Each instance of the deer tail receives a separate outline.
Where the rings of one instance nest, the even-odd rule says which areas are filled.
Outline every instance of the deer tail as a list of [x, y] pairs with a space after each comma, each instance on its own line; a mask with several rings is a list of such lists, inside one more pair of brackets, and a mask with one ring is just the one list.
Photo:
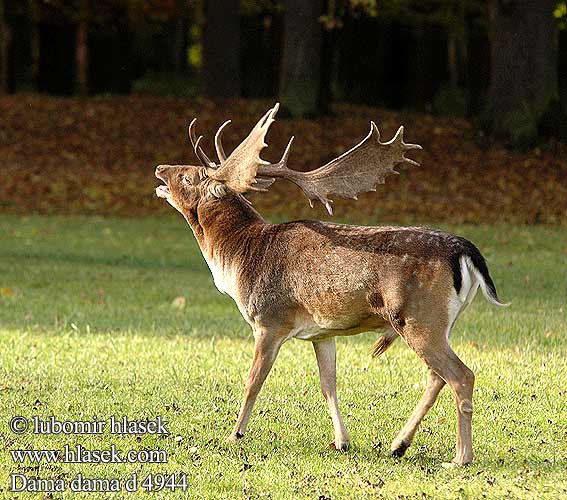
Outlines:
[[391, 346], [398, 336], [397, 332], [391, 327], [386, 329], [385, 333], [379, 338], [375, 341], [370, 350], [372, 359], [381, 355]]

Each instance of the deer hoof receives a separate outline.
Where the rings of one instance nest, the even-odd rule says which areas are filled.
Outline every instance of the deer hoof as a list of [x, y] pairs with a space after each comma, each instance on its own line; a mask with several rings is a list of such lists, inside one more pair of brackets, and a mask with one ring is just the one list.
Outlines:
[[442, 467], [448, 469], [449, 469], [462, 466], [466, 466], [471, 464], [473, 460], [472, 459], [461, 459], [455, 458], [450, 462], [446, 462], [442, 463]]
[[402, 457], [405, 453], [409, 446], [409, 444], [404, 440], [402, 440], [394, 445], [392, 445], [391, 451], [390, 449], [391, 456], [396, 457]]
[[234, 432], [230, 434], [227, 439], [226, 438], [227, 443], [233, 444], [237, 442], [243, 438], [244, 436], [245, 435], [237, 432]]
[[350, 442], [346, 441], [344, 442], [340, 442], [338, 443], [332, 442], [329, 444], [329, 448], [334, 449], [340, 451], [347, 451], [350, 447]]

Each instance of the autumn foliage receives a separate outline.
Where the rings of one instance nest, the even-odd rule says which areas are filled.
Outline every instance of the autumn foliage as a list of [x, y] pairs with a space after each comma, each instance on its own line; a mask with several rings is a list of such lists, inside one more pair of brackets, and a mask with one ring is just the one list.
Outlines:
[[[154, 189], [158, 182], [152, 173], [158, 163], [197, 163], [187, 137], [187, 124], [196, 115], [198, 131], [205, 135], [205, 146], [210, 156], [214, 154], [212, 139], [219, 125], [229, 118], [233, 120], [223, 136], [226, 150], [234, 147], [272, 102], [239, 100], [220, 102], [134, 95], [127, 97], [73, 98], [67, 99], [35, 95], [0, 97], [0, 211], [6, 213], [27, 213], [90, 214], [132, 216], [171, 213], [171, 209], [155, 197]], [[523, 153], [511, 152], [494, 143], [483, 143], [468, 121], [424, 114], [392, 112], [383, 109], [336, 104], [332, 115], [316, 120], [277, 120], [268, 136], [269, 147], [263, 155], [267, 160], [278, 160], [290, 136], [296, 135], [288, 166], [301, 170], [315, 168], [354, 145], [367, 134], [370, 120], [377, 122], [384, 139], [389, 139], [401, 123], [406, 127], [406, 141], [420, 143], [425, 150], [412, 154], [423, 166], [399, 168], [401, 175], [392, 177], [374, 193], [364, 194], [357, 202], [336, 200], [335, 213], [338, 218], [427, 223], [431, 221], [471, 222], [506, 222], [560, 224], [567, 222], [567, 146], [554, 143]], [[325, 217], [324, 208], [310, 209], [306, 199], [295, 186], [279, 181], [269, 194], [254, 195], [251, 200], [265, 215], [280, 217]]]

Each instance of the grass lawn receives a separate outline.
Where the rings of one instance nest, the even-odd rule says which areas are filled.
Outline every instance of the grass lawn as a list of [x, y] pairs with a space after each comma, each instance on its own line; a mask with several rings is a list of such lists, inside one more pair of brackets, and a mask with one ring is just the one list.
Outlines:
[[[353, 446], [346, 454], [329, 449], [333, 429], [319, 387], [313, 350], [309, 342], [294, 341], [285, 345], [258, 399], [245, 440], [235, 446], [224, 443], [236, 419], [253, 345], [251, 333], [231, 299], [217, 292], [189, 229], [179, 217], [133, 220], [81, 218], [0, 216], [0, 496], [26, 498], [8, 491], [10, 473], [69, 480], [77, 476], [126, 479], [136, 472], [141, 480], [149, 473], [187, 473], [188, 493], [161, 491], [155, 498], [471, 498], [567, 498], [567, 234], [565, 229], [544, 227], [473, 226], [445, 227], [475, 241], [487, 258], [502, 300], [513, 302], [507, 310], [490, 307], [480, 296], [453, 329], [453, 348], [477, 374], [473, 423], [476, 462], [467, 468], [445, 469], [440, 465], [454, 456], [455, 414], [451, 392], [445, 388], [404, 458], [390, 458], [389, 444], [415, 406], [425, 385], [425, 370], [420, 360], [400, 341], [380, 359], [372, 361], [367, 353], [376, 333], [338, 339], [339, 398]], [[112, 415], [138, 419], [164, 417], [170, 432], [169, 436], [65, 435], [12, 434], [7, 423], [15, 415], [66, 420], [106, 420]], [[167, 464], [14, 464], [9, 449], [55, 449], [80, 444], [89, 449], [163, 449], [169, 455]], [[84, 494], [85, 498], [124, 497], [126, 493]], [[54, 493], [52, 498], [76, 498], [75, 492]]]

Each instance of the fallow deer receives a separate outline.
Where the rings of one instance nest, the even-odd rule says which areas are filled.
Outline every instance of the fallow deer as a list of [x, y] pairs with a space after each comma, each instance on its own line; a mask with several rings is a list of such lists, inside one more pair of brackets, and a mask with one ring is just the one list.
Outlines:
[[446, 383], [454, 393], [457, 412], [457, 444], [453, 464], [467, 464], [473, 460], [471, 426], [474, 374], [450, 348], [449, 339], [454, 321], [472, 301], [479, 287], [490, 304], [501, 306], [484, 258], [474, 244], [462, 237], [423, 227], [367, 227], [308, 221], [269, 224], [243, 196], [250, 191], [266, 191], [277, 178], [287, 179], [301, 188], [311, 203], [318, 199], [332, 215], [329, 196], [333, 194], [356, 199], [358, 193], [372, 191], [401, 163], [417, 164], [404, 156], [407, 151], [422, 147], [404, 142], [402, 126], [389, 142], [382, 143], [374, 121], [366, 138], [356, 146], [320, 168], [307, 172], [296, 171], [286, 168], [293, 136], [280, 161], [273, 165], [260, 158], [266, 134], [278, 109], [277, 103], [258, 122], [244, 141], [228, 156], [223, 149], [221, 135], [230, 120], [221, 126], [214, 137], [218, 163], [211, 160], [201, 146], [202, 136], [196, 137], [194, 119], [189, 126], [189, 136], [194, 150], [202, 165], [159, 165], [155, 174], [163, 183], [155, 191], [182, 214], [191, 227], [218, 289], [233, 298], [242, 315], [252, 328], [255, 341], [254, 356], [237, 422], [228, 440], [234, 442], [244, 436], [253, 405], [283, 343], [294, 338], [313, 342], [320, 375], [320, 385], [329, 408], [334, 429], [334, 447], [343, 451], [349, 447], [349, 437], [340, 413], [336, 392], [336, 356], [335, 337], [382, 329], [384, 333], [371, 348], [373, 356], [381, 355], [399, 335], [428, 366], [428, 379], [425, 391], [416, 409], [392, 443], [391, 454], [401, 457], [411, 443], [418, 426]]

